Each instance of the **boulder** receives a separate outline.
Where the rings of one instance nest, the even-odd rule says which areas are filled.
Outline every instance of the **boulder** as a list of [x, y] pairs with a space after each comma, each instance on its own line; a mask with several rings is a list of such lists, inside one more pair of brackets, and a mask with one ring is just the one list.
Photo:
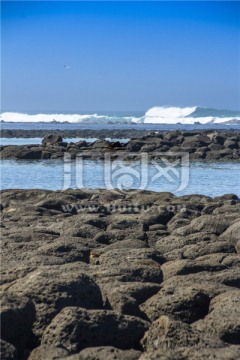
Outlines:
[[220, 239], [224, 239], [227, 241], [231, 244], [235, 246], [240, 239], [240, 221], [236, 221], [230, 226], [221, 234]]
[[53, 318], [57, 314], [66, 306], [82, 306], [88, 308], [102, 308], [102, 296], [99, 288], [90, 276], [86, 275], [81, 264], [70, 263], [70, 264], [54, 266], [45, 266], [37, 269], [37, 270], [18, 280], [9, 288], [9, 293], [27, 297], [31, 299], [35, 305], [36, 309], [36, 321], [34, 324], [34, 331], [37, 336], [41, 336], [43, 331]]
[[78, 358], [75, 359], [84, 360], [88, 360], [92, 359], [101, 360], [111, 360], [115, 359], [122, 360], [138, 360], [141, 355], [141, 352], [133, 349], [127, 350], [118, 349], [118, 348], [110, 346], [104, 346], [100, 347], [90, 347], [83, 350], [78, 354]]
[[140, 151], [141, 147], [145, 145], [145, 142], [134, 140], [134, 141], [132, 140], [127, 143], [126, 148], [129, 152], [136, 152]]
[[223, 345], [218, 347], [209, 347], [205, 348], [201, 346], [186, 347], [178, 348], [174, 350], [169, 349], [163, 350], [165, 351], [160, 350], [144, 353], [140, 356], [139, 360], [217, 360], [236, 360], [240, 358], [240, 346], [229, 346], [223, 347]]
[[11, 344], [1, 339], [0, 342], [0, 358], [3, 360], [18, 360], [18, 354], [16, 348]]
[[207, 346], [221, 343], [215, 339], [205, 337], [201, 332], [193, 328], [189, 325], [183, 322], [174, 320], [167, 316], [162, 316], [153, 322], [142, 338], [141, 342], [145, 351], [154, 351], [158, 350], [164, 351], [167, 349], [177, 349], [183, 347], [190, 347], [198, 345]]
[[18, 146], [16, 145], [5, 146], [4, 148], [1, 152], [1, 158], [4, 159], [21, 159], [34, 160], [41, 159], [42, 153], [42, 149], [39, 147], [34, 147], [30, 145], [20, 145]]
[[97, 140], [93, 143], [92, 147], [95, 149], [101, 149], [99, 150], [105, 149], [112, 150], [113, 148], [110, 142], [106, 140]]
[[49, 360], [64, 359], [68, 358], [69, 352], [65, 349], [61, 347], [55, 348], [51, 346], [47, 346], [41, 345], [33, 350], [28, 358], [28, 360]]
[[216, 335], [223, 341], [230, 344], [240, 345], [240, 289], [237, 290], [229, 291], [221, 294], [217, 296], [210, 302], [209, 313], [204, 319], [199, 320], [193, 324], [194, 328], [199, 330], [210, 335], [208, 336]]
[[56, 316], [44, 332], [42, 340], [42, 345], [49, 345], [55, 347], [63, 347], [71, 353], [75, 353], [87, 347], [108, 346], [112, 346], [121, 349], [140, 349], [140, 340], [147, 329], [149, 325], [149, 323], [136, 317], [124, 315], [120, 315], [113, 311], [101, 310], [88, 310], [77, 307], [66, 307]]
[[233, 149], [238, 148], [238, 143], [237, 139], [235, 140], [234, 140], [230, 138], [228, 139], [226, 139], [224, 143], [224, 147], [227, 148]]
[[173, 318], [184, 322], [190, 324], [204, 317], [208, 312], [210, 300], [209, 292], [204, 289], [196, 284], [196, 286], [192, 285], [193, 286], [163, 286], [161, 290], [156, 294], [151, 297], [144, 303], [139, 307], [147, 316], [150, 321], [154, 321], [163, 315], [167, 315]]
[[173, 231], [173, 234], [177, 234], [183, 236], [203, 231], [209, 233], [215, 234], [219, 236], [220, 235], [232, 224], [235, 218], [234, 214], [232, 215], [230, 214], [226, 215], [220, 214], [222, 215], [203, 215], [192, 220], [190, 224], [184, 227], [182, 227]]
[[18, 349], [20, 353], [24, 350], [31, 336], [32, 328], [36, 315], [35, 308], [32, 301], [26, 297], [24, 297], [6, 293], [1, 295], [1, 311], [0, 315], [1, 323], [1, 336], [3, 340], [12, 344]]
[[49, 145], [57, 144], [57, 145], [62, 143], [62, 141], [63, 141], [61, 136], [59, 135], [52, 134], [48, 134], [47, 136], [46, 134], [42, 140], [42, 145], [46, 146]]

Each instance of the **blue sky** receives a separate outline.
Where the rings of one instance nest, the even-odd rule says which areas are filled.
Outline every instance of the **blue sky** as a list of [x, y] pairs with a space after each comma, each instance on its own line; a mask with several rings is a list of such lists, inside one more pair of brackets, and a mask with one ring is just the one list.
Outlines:
[[[195, 105], [240, 110], [240, 3], [235, 1], [189, 2], [127, 2], [33, 1], [2, 1], [2, 110], [46, 112], [50, 111], [145, 110], [153, 106], [191, 106]], [[65, 70], [64, 64], [71, 65], [71, 69]]]

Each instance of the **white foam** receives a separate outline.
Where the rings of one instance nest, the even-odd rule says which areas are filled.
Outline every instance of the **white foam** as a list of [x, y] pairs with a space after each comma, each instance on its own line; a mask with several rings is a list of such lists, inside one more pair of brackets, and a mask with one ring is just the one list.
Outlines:
[[145, 124], [183, 124], [188, 125], [200, 123], [198, 124], [225, 124], [229, 123], [240, 122], [240, 118], [223, 118], [205, 117], [201, 117], [195, 118], [197, 117], [179, 118], [169, 118], [149, 117], [151, 118], [147, 117], [143, 120]]
[[[197, 107], [188, 107], [184, 108], [174, 107], [153, 107], [146, 112], [144, 119], [144, 124], [178, 124], [176, 123], [185, 124], [193, 124], [197, 123], [204, 124], [216, 123], [221, 124], [230, 122], [234, 119], [230, 117], [214, 117], [210, 116], [202, 117], [194, 117], [188, 116], [194, 113], [197, 109]], [[235, 121], [240, 121], [240, 118], [234, 118]]]
[[53, 114], [32, 114], [12, 112], [5, 112], [0, 115], [0, 119], [6, 122], [31, 123], [37, 123], [41, 122], [48, 123], [52, 122], [63, 123], [67, 122], [70, 123], [95, 123], [99, 124], [104, 123], [131, 123], [135, 120], [136, 123], [139, 119], [134, 117], [128, 116], [124, 117], [116, 116], [101, 115], [95, 114]]
[[6, 122], [16, 122], [21, 123], [25, 122], [30, 123], [37, 123], [42, 122], [46, 123], [53, 122], [62, 123], [66, 122], [71, 123], [85, 123], [106, 124], [110, 123], [127, 124], [142, 124], [140, 123], [149, 124], [193, 124], [197, 123], [204, 124], [232, 124], [240, 122], [240, 117], [220, 117], [206, 116], [194, 117], [194, 113], [197, 109], [197, 107], [187, 107], [183, 108], [177, 107], [157, 107], [157, 106], [149, 109], [143, 117], [125, 116], [126, 117], [92, 114], [32, 114], [12, 112], [5, 112], [0, 115], [0, 120], [4, 120]]
[[0, 115], [1, 120], [3, 120], [7, 122], [29, 122], [33, 123], [38, 122], [51, 122], [55, 121], [61, 123], [65, 122], [76, 123], [80, 123], [82, 122], [91, 120], [92, 118], [96, 119], [100, 119], [104, 117], [96, 114], [87, 114], [83, 115], [75, 114], [33, 114], [35, 115], [30, 114], [13, 112], [5, 112]]
[[188, 107], [184, 108], [174, 107], [154, 107], [152, 108], [151, 108], [146, 112], [145, 117], [149, 118], [153, 117], [154, 119], [155, 117], [168, 119], [169, 118], [182, 118], [188, 116], [194, 112], [195, 110], [196, 112], [197, 107]]

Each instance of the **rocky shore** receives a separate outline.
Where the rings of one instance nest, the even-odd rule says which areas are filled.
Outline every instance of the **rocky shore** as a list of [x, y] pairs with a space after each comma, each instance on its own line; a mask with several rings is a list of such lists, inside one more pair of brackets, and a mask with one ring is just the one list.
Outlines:
[[[98, 129], [100, 130], [84, 129], [64, 130], [58, 129], [60, 130], [51, 130], [50, 132], [63, 138], [96, 138], [100, 139], [111, 138], [120, 138], [141, 137], [146, 135], [150, 132], [145, 130], [139, 129], [141, 130], [135, 129], [118, 129], [114, 130], [110, 129]], [[6, 129], [0, 129], [0, 137], [9, 138], [35, 138], [33, 137], [43, 138], [46, 134], [46, 130], [34, 129], [29, 130], [19, 129], [12, 129], [14, 130]]]
[[[76, 129], [72, 130], [68, 129], [62, 130], [60, 125], [59, 129], [49, 130], [52, 134], [60, 136], [63, 138], [96, 138], [100, 139], [111, 138], [126, 138], [128, 139], [133, 137], [138, 138], [148, 135], [149, 130], [137, 129], [131, 129], [133, 128], [125, 129]], [[43, 138], [46, 134], [46, 130], [36, 129], [0, 129], [0, 137], [7, 138]], [[232, 129], [226, 130], [230, 134], [234, 135], [236, 130]], [[206, 130], [199, 129], [196, 133], [206, 133]], [[217, 129], [218, 133], [226, 133], [225, 130]], [[196, 130], [189, 130], [189, 132], [196, 132]], [[215, 130], [213, 129], [208, 132], [214, 132]], [[161, 131], [161, 133], [165, 133], [168, 131]], [[153, 126], [153, 131], [155, 131], [154, 128]]]
[[113, 155], [125, 157], [132, 153], [147, 153], [153, 156], [157, 153], [164, 153], [171, 152], [176, 153], [183, 152], [187, 152], [192, 160], [216, 161], [229, 160], [240, 160], [240, 132], [196, 131], [171, 131], [167, 132], [152, 132], [138, 138], [132, 138], [128, 143], [112, 142], [100, 139], [91, 144], [85, 141], [73, 142], [68, 143], [63, 141], [61, 135], [51, 134], [45, 135], [41, 145], [18, 145], [1, 146], [0, 155], [1, 159], [29, 159], [33, 160], [44, 159], [59, 159], [63, 158], [65, 153], [69, 153], [72, 159], [76, 158], [76, 154], [92, 159], [103, 159], [105, 153], [109, 153]]
[[[177, 197], [170, 193], [156, 193], [144, 191], [111, 192], [104, 190], [73, 190], [59, 191], [29, 190], [6, 190], [1, 192], [1, 208], [2, 216], [1, 229], [2, 237], [1, 320], [2, 326], [1, 355], [3, 360], [49, 360], [58, 359], [75, 360], [80, 359], [119, 360], [238, 360], [240, 356], [240, 200], [232, 194], [214, 198], [197, 195]], [[235, 144], [236, 140], [227, 138], [223, 144], [227, 141]], [[210, 144], [221, 144], [218, 138]]]

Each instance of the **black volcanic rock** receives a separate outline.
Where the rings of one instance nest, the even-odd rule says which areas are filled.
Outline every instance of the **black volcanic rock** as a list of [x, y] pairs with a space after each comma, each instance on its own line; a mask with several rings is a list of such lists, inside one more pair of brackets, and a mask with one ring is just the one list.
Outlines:
[[[117, 193], [105, 190], [69, 190], [62, 191], [34, 190], [5, 190], [1, 192], [2, 238], [1, 290], [2, 294], [2, 358], [12, 360], [24, 360], [31, 354], [29, 359], [34, 360], [72, 359], [114, 357], [121, 359], [200, 359], [214, 359], [214, 353], [221, 359], [238, 360], [239, 356], [240, 242], [239, 231], [240, 201], [236, 195], [230, 194], [214, 198], [198, 195], [175, 196], [170, 193], [156, 193], [142, 190]], [[93, 204], [106, 211], [90, 211]], [[185, 211], [180, 211], [179, 204]]]
[[1, 339], [0, 342], [0, 358], [4, 360], [18, 360], [18, 354], [16, 348], [11, 344]]
[[45, 135], [42, 141], [42, 145], [47, 146], [45, 145], [60, 144], [62, 143], [62, 137], [60, 135], [50, 134], [49, 135]]
[[31, 335], [32, 326], [36, 318], [36, 313], [35, 308], [33, 302], [29, 298], [7, 293], [4, 293], [1, 297], [1, 308], [0, 312], [1, 328], [1, 335], [2, 339], [10, 343], [16, 347], [21, 354], [26, 347]]
[[84, 141], [67, 143], [62, 141], [62, 136], [56, 133], [45, 135], [41, 145], [22, 145], [18, 146], [12, 145], [1, 147], [0, 155], [2, 159], [62, 159], [67, 151], [72, 159], [79, 155], [91, 159], [103, 159], [106, 152], [111, 152], [115, 157], [120, 156], [123, 158], [133, 160], [132, 153], [134, 153], [137, 160], [137, 154], [146, 153], [151, 157], [160, 158], [162, 154], [167, 152], [176, 153], [177, 158], [181, 152], [187, 152], [190, 156], [190, 160], [220, 161], [227, 160], [240, 160], [240, 134], [238, 133], [226, 132], [212, 133], [211, 131], [189, 132], [182, 131], [158, 132], [150, 133], [141, 137], [139, 132], [139, 137], [133, 138], [127, 143], [114, 142], [103, 140], [100, 129], [96, 136], [100, 139], [91, 144]]
[[85, 348], [93, 346], [111, 346], [123, 349], [140, 349], [140, 344], [139, 343], [146, 330], [148, 329], [149, 323], [136, 317], [118, 314], [113, 311], [103, 310], [88, 310], [77, 307], [65, 307], [54, 319], [44, 332], [42, 340], [42, 345], [50, 345], [56, 347], [63, 347], [71, 353], [75, 353]]

